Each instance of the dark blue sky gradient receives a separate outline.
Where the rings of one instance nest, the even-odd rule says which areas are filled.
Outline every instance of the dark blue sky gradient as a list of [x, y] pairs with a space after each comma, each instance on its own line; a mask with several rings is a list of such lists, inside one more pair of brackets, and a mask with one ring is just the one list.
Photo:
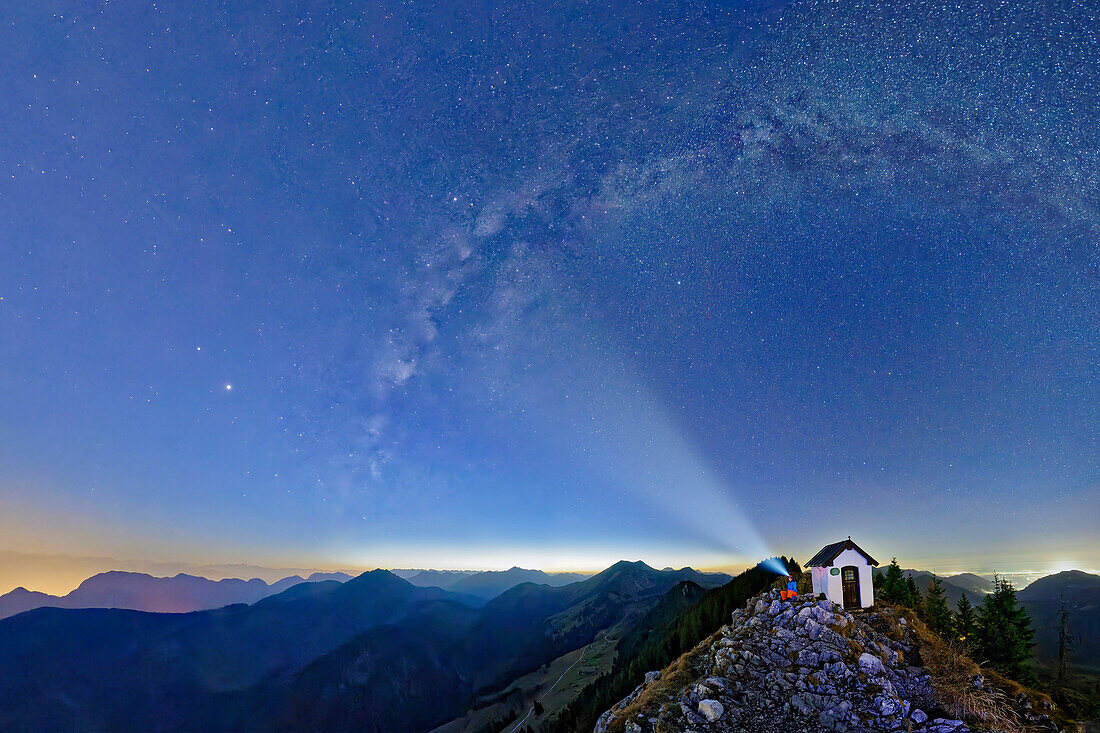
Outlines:
[[768, 551], [807, 555], [849, 533], [875, 555], [946, 570], [1099, 565], [1100, 445], [1100, 151], [1097, 10], [1088, 3], [877, 3], [808, 1], [792, 3], [464, 3], [437, 9], [399, 3], [19, 3], [0, 12], [0, 529], [5, 550], [275, 564], [595, 567], [625, 556], [662, 564], [735, 565]]

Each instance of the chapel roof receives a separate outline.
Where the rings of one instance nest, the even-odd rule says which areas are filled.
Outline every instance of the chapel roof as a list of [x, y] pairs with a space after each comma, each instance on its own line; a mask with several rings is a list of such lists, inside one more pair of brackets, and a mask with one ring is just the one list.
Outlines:
[[807, 563], [807, 567], [824, 567], [832, 564], [836, 557], [844, 551], [849, 549], [854, 550], [863, 556], [871, 566], [876, 566], [879, 564], [870, 555], [857, 545], [848, 536], [847, 540], [842, 541], [828, 545], [823, 548]]

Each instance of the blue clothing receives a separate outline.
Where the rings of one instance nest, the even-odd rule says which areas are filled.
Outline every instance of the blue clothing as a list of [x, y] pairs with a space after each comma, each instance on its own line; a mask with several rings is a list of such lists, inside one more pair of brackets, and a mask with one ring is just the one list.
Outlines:
[[787, 586], [787, 590], [793, 592], [797, 592], [797, 582], [792, 579], [788, 582]]

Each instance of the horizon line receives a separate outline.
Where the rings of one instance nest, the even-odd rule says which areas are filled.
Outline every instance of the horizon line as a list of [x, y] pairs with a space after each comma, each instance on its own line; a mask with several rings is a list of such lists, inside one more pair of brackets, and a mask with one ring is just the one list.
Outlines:
[[[298, 576], [306, 583], [311, 575], [321, 573], [342, 573], [354, 578], [365, 573], [382, 570], [393, 573], [414, 571], [421, 572], [466, 573], [503, 572], [514, 569], [542, 572], [548, 575], [578, 575], [593, 576], [621, 562], [640, 562], [657, 571], [690, 569], [702, 573], [721, 573], [733, 577], [758, 564], [739, 566], [700, 566], [686, 565], [679, 567], [668, 565], [657, 567], [642, 560], [628, 560], [624, 558], [604, 567], [595, 568], [546, 570], [541, 568], [515, 565], [505, 568], [500, 566], [459, 568], [453, 567], [408, 567], [358, 566], [301, 568], [289, 567], [285, 568], [256, 565], [247, 562], [194, 564], [190, 563], [150, 562], [145, 565], [175, 565], [190, 566], [190, 572], [180, 570], [171, 575], [159, 575], [154, 572], [116, 568], [91, 573], [65, 592], [37, 591], [27, 587], [27, 583], [20, 583], [0, 591], [0, 596], [19, 589], [62, 597], [73, 591], [83, 582], [93, 577], [113, 572], [129, 573], [159, 579], [171, 579], [182, 575], [217, 582], [224, 580], [239, 580], [245, 582], [256, 580], [272, 585], [288, 578]], [[1061, 572], [1076, 571], [1100, 576], [1100, 570], [1081, 567], [1061, 567], [1054, 569], [1031, 569], [1007, 571], [969, 569], [937, 574], [934, 570], [911, 568], [902, 570], [930, 573], [945, 579], [966, 574], [977, 575], [991, 581], [993, 576], [1050, 576]], [[257, 576], [247, 577], [201, 571], [220, 567], [229, 568], [234, 566], [247, 567], [275, 572], [294, 571], [270, 581]], [[79, 559], [114, 560], [114, 558], [83, 558], [79, 556], [53, 555], [49, 557]], [[888, 567], [889, 563], [880, 563], [876, 569]]]

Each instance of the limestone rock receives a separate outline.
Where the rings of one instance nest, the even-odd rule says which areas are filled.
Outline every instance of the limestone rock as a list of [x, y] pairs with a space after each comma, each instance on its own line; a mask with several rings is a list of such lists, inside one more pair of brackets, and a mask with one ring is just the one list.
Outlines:
[[712, 699], [704, 699], [699, 702], [698, 707], [699, 711], [709, 722], [713, 723], [721, 718], [724, 712], [724, 706], [719, 702]]
[[879, 675], [883, 673], [884, 669], [882, 660], [874, 655], [866, 652], [860, 655], [858, 663], [861, 671], [869, 675]]
[[[680, 689], [669, 689], [667, 681], [644, 699], [640, 695], [662, 675], [656, 672], [647, 673], [644, 683], [599, 718], [595, 731], [602, 733], [636, 700], [647, 699], [647, 710], [618, 724], [636, 733], [771, 733], [815, 733], [822, 730], [876, 733], [970, 733], [964, 721], [944, 718], [929, 719], [925, 711], [936, 705], [936, 696], [928, 672], [911, 662], [917, 658], [914, 633], [903, 625], [900, 641], [880, 632], [890, 611], [844, 612], [832, 603], [805, 596], [782, 602], [774, 590], [755, 598], [731, 615], [731, 623], [690, 652], [689, 680]], [[972, 689], [986, 693], [981, 679]]]

